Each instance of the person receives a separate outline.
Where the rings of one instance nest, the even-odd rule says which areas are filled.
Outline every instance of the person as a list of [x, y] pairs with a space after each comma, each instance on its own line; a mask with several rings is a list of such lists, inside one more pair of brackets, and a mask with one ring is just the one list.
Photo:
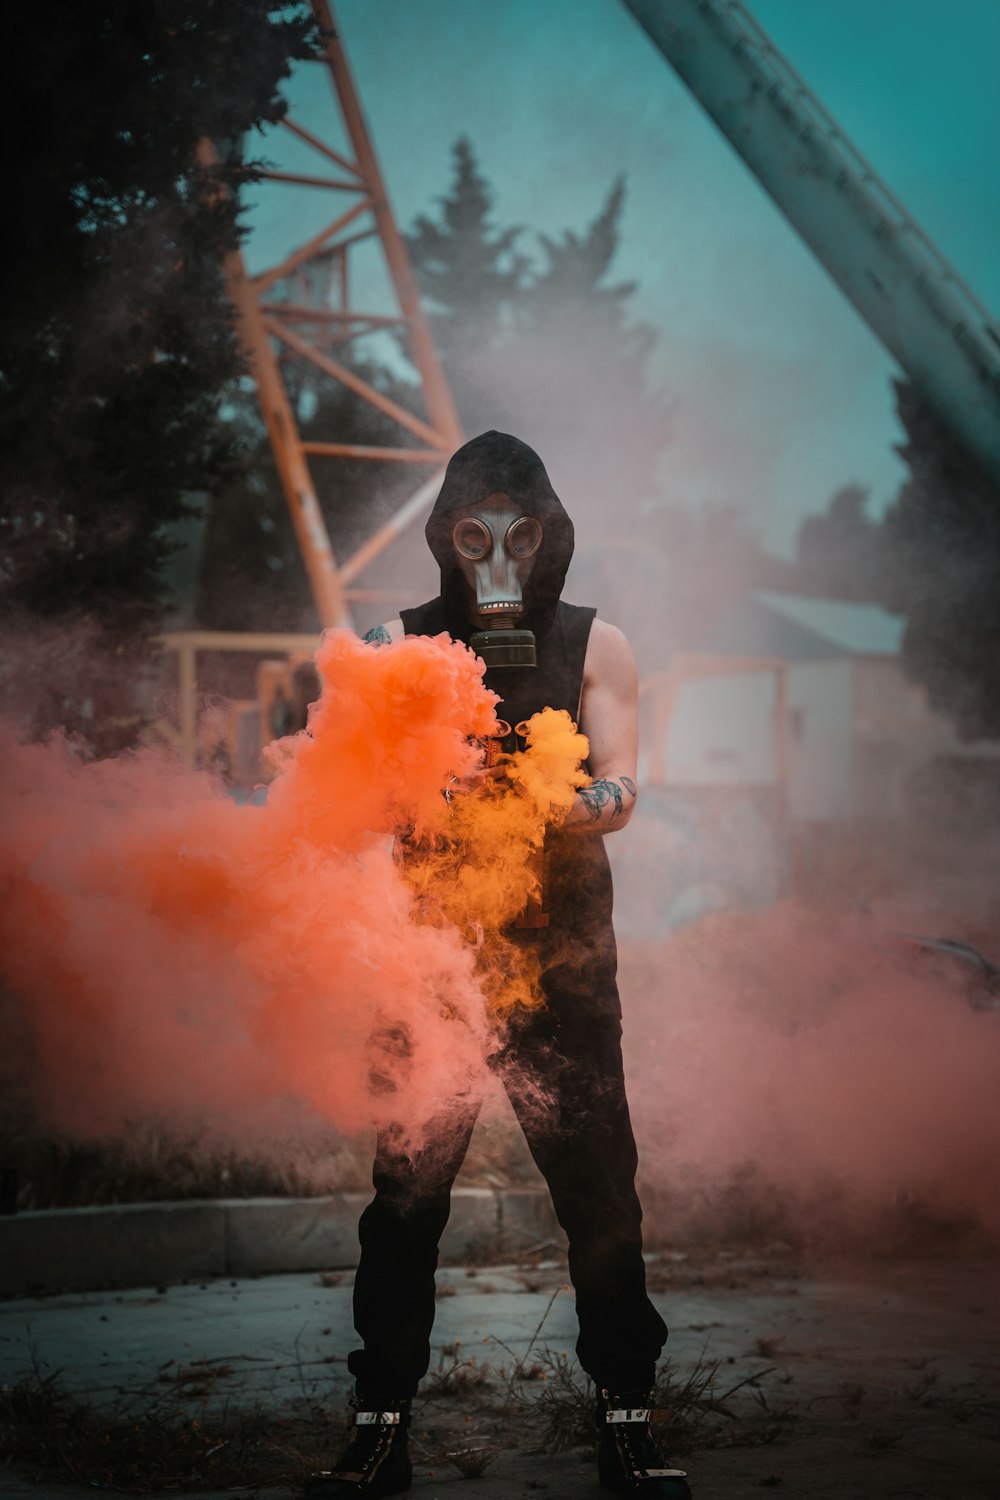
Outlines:
[[[574, 529], [536, 452], [515, 437], [492, 430], [470, 441], [453, 455], [425, 532], [442, 577], [439, 596], [366, 636], [377, 645], [408, 635], [448, 635], [467, 644], [486, 661], [485, 683], [502, 697], [496, 713], [513, 726], [545, 707], [566, 709], [589, 740], [588, 785], [579, 790], [562, 822], [545, 833], [544, 916], [507, 935], [539, 949], [543, 1004], [508, 1016], [493, 1064], [504, 1083], [565, 1233], [579, 1326], [577, 1359], [596, 1384], [599, 1478], [613, 1492], [649, 1500], [691, 1500], [685, 1477], [663, 1459], [649, 1426], [656, 1363], [668, 1330], [646, 1293], [639, 1202], [634, 1184], [637, 1157], [624, 1086], [611, 877], [603, 836], [627, 825], [636, 801], [637, 673], [631, 650], [620, 630], [560, 598], [573, 549]], [[306, 1500], [336, 1500], [361, 1494], [373, 1500], [408, 1489], [412, 1472], [406, 1445], [410, 1403], [429, 1364], [439, 1240], [448, 1218], [451, 1188], [466, 1152], [481, 1101], [464, 1098], [445, 1111], [416, 1157], [401, 1155], [391, 1130], [379, 1133], [373, 1176], [375, 1196], [359, 1221], [361, 1251], [354, 1292], [355, 1325], [363, 1344], [347, 1360], [355, 1380], [353, 1437], [334, 1468], [310, 1480]]]

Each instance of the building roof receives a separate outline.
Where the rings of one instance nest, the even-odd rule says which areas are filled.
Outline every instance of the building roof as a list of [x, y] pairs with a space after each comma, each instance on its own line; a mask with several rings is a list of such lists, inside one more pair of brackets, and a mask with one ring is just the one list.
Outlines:
[[906, 621], [875, 605], [835, 599], [815, 598], [774, 591], [757, 590], [726, 614], [713, 634], [711, 645], [717, 651], [765, 655], [793, 661], [827, 660], [869, 656], [899, 656]]
[[752, 597], [784, 617], [822, 637], [830, 644], [841, 647], [846, 655], [899, 655], [906, 621], [877, 605], [836, 599], [814, 598], [770, 591], [756, 591]]

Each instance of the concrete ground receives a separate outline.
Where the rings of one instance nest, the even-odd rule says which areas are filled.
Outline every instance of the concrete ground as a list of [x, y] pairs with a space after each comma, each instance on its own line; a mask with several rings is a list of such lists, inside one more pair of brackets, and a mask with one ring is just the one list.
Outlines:
[[[672, 1330], [668, 1353], [679, 1380], [718, 1361], [714, 1399], [742, 1380], [753, 1381], [723, 1402], [726, 1413], [701, 1408], [697, 1427], [670, 1454], [689, 1470], [696, 1500], [748, 1500], [765, 1492], [808, 1500], [938, 1500], [998, 1500], [1000, 1493], [1000, 1279], [997, 1261], [974, 1258], [803, 1269], [785, 1249], [762, 1254], [715, 1250], [649, 1258], [650, 1287]], [[349, 1382], [344, 1359], [353, 1342], [350, 1272], [277, 1275], [116, 1292], [75, 1293], [0, 1303], [0, 1380], [9, 1388], [55, 1374], [61, 1390], [106, 1413], [170, 1408], [204, 1427], [257, 1405], [263, 1430], [311, 1411], [314, 1433], [321, 1408], [336, 1413], [327, 1440], [333, 1457]], [[432, 1370], [415, 1408], [416, 1495], [425, 1500], [505, 1500], [537, 1492], [549, 1500], [600, 1496], [595, 1469], [585, 1446], [556, 1454], [525, 1402], [557, 1389], [559, 1356], [572, 1351], [576, 1324], [563, 1264], [530, 1266], [447, 1268], [441, 1271]], [[52, 1455], [0, 1466], [0, 1494], [22, 1500], [65, 1500], [108, 1484], [78, 1469], [76, 1485], [54, 1478]], [[245, 1493], [238, 1462], [214, 1479], [219, 1459], [210, 1457], [184, 1485], [171, 1479], [172, 1494]], [[290, 1440], [287, 1473], [279, 1486], [255, 1484], [249, 1492], [286, 1500], [303, 1478], [304, 1449]], [[510, 1379], [516, 1359], [550, 1366], [519, 1383]], [[12, 1447], [11, 1428], [4, 1419], [5, 1447]]]

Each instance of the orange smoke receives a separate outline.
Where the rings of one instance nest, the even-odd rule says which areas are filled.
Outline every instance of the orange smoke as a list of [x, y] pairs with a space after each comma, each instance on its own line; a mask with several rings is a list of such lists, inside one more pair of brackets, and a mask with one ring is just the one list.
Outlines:
[[507, 941], [503, 933], [531, 901], [543, 899], [541, 858], [546, 826], [571, 806], [576, 789], [590, 780], [580, 766], [590, 747], [564, 710], [545, 709], [526, 722], [527, 748], [512, 755], [505, 764], [505, 782], [485, 783], [477, 795], [453, 794], [450, 801], [437, 805], [436, 836], [417, 843], [404, 858], [405, 875], [417, 898], [422, 920], [457, 927], [476, 948], [478, 970], [492, 1012], [504, 1014], [517, 1005], [532, 1007], [542, 1002], [536, 953]]
[[[510, 771], [526, 795], [442, 797], [443, 788], [475, 771], [482, 757], [475, 741], [494, 729], [493, 696], [482, 684], [482, 664], [460, 643], [414, 638], [376, 649], [341, 630], [326, 635], [316, 660], [324, 685], [308, 731], [271, 747], [277, 773], [262, 806], [238, 806], [206, 775], [184, 773], [148, 752], [90, 765], [79, 764], [66, 746], [3, 743], [0, 810], [6, 834], [0, 860], [0, 976], [27, 1039], [16, 1064], [48, 1126], [86, 1136], [113, 1133], [139, 1117], [230, 1125], [261, 1116], [282, 1099], [300, 1100], [343, 1130], [354, 1131], [376, 1118], [424, 1121], [450, 1096], [482, 1079], [491, 1036], [483, 991], [485, 945], [467, 936], [494, 929], [524, 902], [529, 857], [540, 842], [546, 811], [568, 801], [584, 742], [568, 724], [546, 725]], [[370, 1034], [388, 1025], [409, 1038], [405, 1056], [374, 1099], [368, 1089]], [[393, 858], [393, 833], [403, 825], [425, 840], [448, 843], [452, 855], [417, 879]]]

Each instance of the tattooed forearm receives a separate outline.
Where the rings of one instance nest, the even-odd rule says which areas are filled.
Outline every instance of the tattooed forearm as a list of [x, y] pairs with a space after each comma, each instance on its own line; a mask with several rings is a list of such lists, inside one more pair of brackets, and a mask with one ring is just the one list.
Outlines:
[[566, 831], [604, 833], [610, 833], [624, 826], [629, 820], [637, 793], [635, 782], [627, 776], [599, 777], [588, 786], [578, 789], [574, 802], [560, 826]]
[[604, 808], [613, 797], [615, 806], [613, 817], [622, 812], [623, 801], [621, 789], [616, 781], [605, 779], [592, 782], [590, 786], [580, 789], [578, 794], [587, 810], [590, 821], [595, 822], [600, 819]]
[[391, 644], [391, 637], [388, 631], [384, 625], [379, 624], [367, 631], [363, 637], [364, 642], [377, 645]]

